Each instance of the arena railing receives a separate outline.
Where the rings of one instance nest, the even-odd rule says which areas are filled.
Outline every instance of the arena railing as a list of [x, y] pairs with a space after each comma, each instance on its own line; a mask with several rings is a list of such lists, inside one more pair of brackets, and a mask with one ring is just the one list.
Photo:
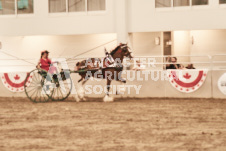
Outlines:
[[[189, 64], [193, 64], [195, 68], [202, 69], [207, 69], [211, 70], [212, 66], [211, 56], [207, 55], [175, 55], [171, 56], [138, 56], [134, 57], [135, 61], [132, 61], [132, 62], [128, 60], [125, 61], [125, 65], [128, 66], [128, 64], [132, 65], [133, 66], [137, 66], [138, 64], [142, 65], [146, 67], [145, 69], [148, 70], [153, 70], [157, 69], [158, 70], [162, 70], [166, 69], [166, 65], [169, 64], [179, 64], [184, 66], [185, 67]], [[177, 59], [177, 63], [173, 63], [169, 62], [166, 61], [168, 57], [176, 57]], [[133, 69], [133, 67], [129, 68], [126, 69], [128, 70]], [[137, 63], [136, 61], [138, 60], [139, 62]], [[142, 61], [143, 60], [145, 61]]]
[[[175, 55], [169, 57], [177, 57], [178, 60], [176, 64], [182, 64], [185, 66], [192, 63], [197, 68], [204, 68], [211, 69], [217, 64], [221, 64], [226, 62], [211, 60], [211, 56], [207, 55]], [[13, 69], [9, 71], [12, 71], [16, 66], [17, 70], [15, 71], [20, 71], [17, 69], [23, 69], [23, 71], [28, 71], [35, 67], [38, 61], [38, 59], [33, 59], [29, 58], [29, 59], [24, 58], [22, 59], [1, 59], [0, 62], [0, 68], [5, 69], [5, 68], [9, 68]], [[166, 62], [166, 59], [170, 56], [137, 56], [133, 58], [136, 59], [140, 60], [141, 64], [142, 65], [146, 65], [144, 66], [149, 67], [145, 69], [147, 70], [159, 69], [157, 70], [165, 69], [166, 64], [172, 64], [174, 63]], [[78, 58], [71, 60], [67, 61], [67, 63], [70, 69], [74, 69], [76, 62], [86, 59], [90, 57], [80, 57], [82, 58]], [[128, 60], [123, 63], [126, 65], [130, 64], [132, 66], [136, 65], [137, 63], [132, 61], [128, 62]], [[212, 59], [220, 56], [222, 55], [214, 55]], [[148, 63], [147, 60], [151, 58], [151, 63]], [[143, 62], [142, 63], [142, 59], [146, 59], [146, 61], [147, 62]], [[125, 69], [129, 70], [133, 67]]]
[[215, 70], [226, 70], [226, 54], [216, 54], [218, 55], [213, 55], [211, 61], [212, 59], [212, 69]]

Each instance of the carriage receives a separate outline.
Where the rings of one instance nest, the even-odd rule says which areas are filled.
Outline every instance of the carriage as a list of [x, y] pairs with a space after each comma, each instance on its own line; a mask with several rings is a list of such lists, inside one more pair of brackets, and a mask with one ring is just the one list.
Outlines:
[[[50, 100], [55, 101], [63, 101], [68, 98], [71, 93], [73, 89], [73, 82], [71, 78], [71, 74], [74, 73], [80, 74], [81, 78], [79, 82], [83, 81], [83, 85], [88, 79], [85, 79], [86, 74], [89, 70], [92, 73], [98, 72], [100, 70], [104, 71], [103, 72], [104, 75], [106, 71], [110, 71], [112, 72], [116, 70], [118, 72], [122, 71], [123, 68], [114, 67], [94, 68], [90, 67], [84, 68], [80, 68], [81, 64], [88, 60], [83, 60], [85, 61], [80, 62], [80, 64], [77, 64], [78, 70], [74, 70], [72, 71], [68, 69], [62, 69], [60, 65], [56, 67], [56, 71], [55, 73], [51, 73], [47, 72], [44, 70], [37, 68], [28, 73], [24, 83], [24, 88], [26, 95], [32, 102], [39, 103], [44, 103], [50, 101]], [[114, 49], [111, 53], [115, 60], [117, 58], [123, 59], [123, 57], [130, 57], [131, 59], [131, 52], [129, 52], [127, 44], [120, 44], [119, 46]], [[111, 85], [111, 80], [107, 79], [107, 86]], [[115, 78], [115, 77], [111, 79], [121, 80], [119, 77]], [[126, 81], [121, 81], [124, 82]]]

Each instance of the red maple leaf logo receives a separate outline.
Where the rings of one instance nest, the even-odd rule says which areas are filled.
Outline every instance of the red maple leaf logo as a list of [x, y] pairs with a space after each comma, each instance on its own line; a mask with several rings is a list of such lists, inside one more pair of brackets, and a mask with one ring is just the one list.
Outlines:
[[17, 74], [14, 78], [15, 80], [19, 80], [20, 78]]
[[191, 77], [192, 76], [188, 74], [190, 73], [186, 73], [186, 74], [182, 76], [186, 79], [190, 79]]

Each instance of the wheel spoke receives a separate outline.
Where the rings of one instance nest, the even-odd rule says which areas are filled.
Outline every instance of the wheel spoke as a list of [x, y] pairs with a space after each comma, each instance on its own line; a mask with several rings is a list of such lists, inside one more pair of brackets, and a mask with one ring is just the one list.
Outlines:
[[35, 95], [34, 101], [36, 102], [36, 97], [37, 99], [38, 90], [36, 91], [37, 93], [36, 92]]
[[62, 93], [61, 88], [59, 88], [59, 91], [62, 96], [63, 99], [64, 95]]
[[[46, 92], [43, 91], [45, 91], [43, 87], [45, 78], [43, 76], [44, 71], [36, 69], [32, 71], [27, 75], [24, 86], [25, 92], [28, 97], [31, 101], [39, 103], [40, 102], [47, 102], [49, 100], [49, 96], [47, 96]], [[28, 79], [29, 79], [32, 74], [32, 78], [33, 77], [30, 83], [28, 83]]]
[[57, 95], [59, 101], [59, 89], [57, 87]]
[[32, 95], [29, 96], [32, 97], [35, 93], [37, 90], [33, 92]]
[[37, 83], [38, 80], [35, 72], [33, 78], [34, 76]]
[[36, 89], [36, 87], [34, 87], [34, 88], [26, 92], [28, 93]]
[[55, 89], [53, 89], [53, 93], [52, 96], [54, 99], [55, 95]]

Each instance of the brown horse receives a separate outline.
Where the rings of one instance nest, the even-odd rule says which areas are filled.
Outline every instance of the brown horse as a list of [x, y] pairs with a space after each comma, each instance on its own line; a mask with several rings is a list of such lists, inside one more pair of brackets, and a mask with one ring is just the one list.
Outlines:
[[[107, 91], [108, 91], [105, 97], [104, 102], [105, 100], [114, 101], [112, 100], [114, 99], [109, 97], [109, 92], [112, 79], [120, 82], [126, 83], [126, 80], [122, 78], [121, 79], [121, 75], [123, 70], [123, 61], [124, 57], [132, 58], [131, 53], [127, 44], [120, 44], [120, 45], [116, 47], [113, 51], [110, 52], [109, 56], [113, 58], [114, 61], [113, 62], [109, 61], [108, 57], [106, 57], [102, 60], [99, 58], [91, 58], [77, 63], [75, 68], [77, 68], [74, 70], [81, 71], [83, 71], [78, 73], [81, 77], [81, 79], [77, 82], [82, 82], [82, 85], [84, 85], [86, 81], [88, 81], [90, 77], [105, 79], [107, 80]], [[106, 100], [107, 97], [108, 99]]]

